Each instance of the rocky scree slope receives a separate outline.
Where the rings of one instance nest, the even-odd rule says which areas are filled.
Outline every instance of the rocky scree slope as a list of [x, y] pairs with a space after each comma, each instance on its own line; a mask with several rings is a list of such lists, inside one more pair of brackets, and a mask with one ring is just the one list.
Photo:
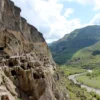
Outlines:
[[0, 100], [68, 100], [67, 98], [67, 94], [66, 90], [63, 86], [59, 86], [57, 85], [58, 79], [56, 78], [57, 74], [55, 74], [56, 66], [56, 65], [53, 60], [51, 54], [45, 41], [41, 33], [33, 26], [29, 24], [28, 24], [26, 20], [20, 16], [21, 9], [15, 6], [14, 3], [9, 0], [0, 0]]

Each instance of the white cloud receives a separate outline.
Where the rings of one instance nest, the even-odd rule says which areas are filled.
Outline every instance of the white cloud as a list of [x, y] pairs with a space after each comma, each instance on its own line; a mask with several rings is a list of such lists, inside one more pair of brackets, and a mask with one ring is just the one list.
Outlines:
[[64, 14], [65, 17], [69, 17], [71, 13], [72, 15], [74, 13], [74, 9], [70, 8], [66, 9], [66, 10]]
[[95, 6], [94, 10], [100, 10], [100, 0], [95, 0]]
[[96, 14], [90, 22], [90, 24], [95, 25], [100, 25], [100, 13], [98, 14]]
[[38, 28], [38, 30], [42, 32], [47, 42], [49, 41], [50, 42], [54, 40], [56, 40], [62, 37], [67, 33], [71, 32], [73, 29], [81, 27], [80, 20], [78, 19], [69, 20], [65, 17], [67, 17], [71, 14], [73, 13], [73, 9], [70, 8], [66, 9], [66, 11], [64, 15], [61, 14], [61, 13], [63, 9], [63, 4], [58, 2], [58, 0], [18, 0], [20, 1], [16, 0], [11, 0], [14, 1], [17, 6], [21, 7], [22, 10], [21, 15], [27, 19], [27, 21], [33, 25]]
[[94, 4], [94, 1], [96, 0], [76, 0], [77, 3], [86, 4]]

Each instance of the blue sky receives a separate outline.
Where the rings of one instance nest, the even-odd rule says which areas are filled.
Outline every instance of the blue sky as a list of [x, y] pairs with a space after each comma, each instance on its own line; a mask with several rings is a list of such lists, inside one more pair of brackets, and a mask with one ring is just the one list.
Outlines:
[[28, 22], [34, 26], [41, 32], [42, 32], [44, 37], [49, 44], [51, 42], [57, 40], [61, 38], [66, 34], [68, 34], [75, 29], [83, 27], [89, 25], [100, 25], [100, 0], [11, 0], [15, 2], [15, 5], [19, 6], [22, 10], [21, 15], [22, 16], [27, 19]]

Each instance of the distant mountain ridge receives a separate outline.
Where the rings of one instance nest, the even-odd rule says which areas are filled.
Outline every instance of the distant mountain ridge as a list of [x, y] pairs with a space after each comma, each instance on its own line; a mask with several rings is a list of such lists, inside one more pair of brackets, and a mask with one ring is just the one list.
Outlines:
[[77, 29], [73, 31], [69, 34], [66, 34], [64, 37], [57, 41], [53, 43], [51, 43], [53, 44], [49, 46], [51, 50], [53, 57], [56, 63], [61, 64], [69, 63], [67, 62], [70, 60], [71, 60], [75, 53], [82, 49], [86, 47], [92, 46], [93, 45], [99, 41], [100, 41], [100, 25], [91, 25], [93, 26], [89, 26], [79, 29]]

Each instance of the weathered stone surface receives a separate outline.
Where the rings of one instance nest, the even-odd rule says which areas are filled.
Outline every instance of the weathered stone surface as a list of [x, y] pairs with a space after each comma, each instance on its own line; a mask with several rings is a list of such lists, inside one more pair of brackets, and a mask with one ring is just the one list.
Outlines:
[[34, 64], [35, 67], [41, 66], [41, 63], [39, 61], [35, 61]]
[[[15, 6], [14, 3], [9, 0], [0, 0], [0, 48], [3, 50], [0, 53], [1, 56], [3, 53], [3, 59], [4, 60], [0, 61], [0, 71], [0, 98], [3, 98], [0, 100], [16, 100], [19, 98], [22, 100], [68, 100], [66, 96], [65, 97], [66, 93], [63, 93], [63, 90], [60, 90], [59, 86], [57, 86], [57, 85], [53, 76], [54, 76], [56, 68], [56, 65], [53, 60], [51, 54], [47, 45], [41, 33], [33, 26], [29, 24], [28, 24], [26, 20], [20, 16], [21, 9]], [[66, 90], [65, 88], [64, 92]]]
[[10, 100], [8, 96], [9, 95], [2, 95], [1, 98], [1, 100]]

